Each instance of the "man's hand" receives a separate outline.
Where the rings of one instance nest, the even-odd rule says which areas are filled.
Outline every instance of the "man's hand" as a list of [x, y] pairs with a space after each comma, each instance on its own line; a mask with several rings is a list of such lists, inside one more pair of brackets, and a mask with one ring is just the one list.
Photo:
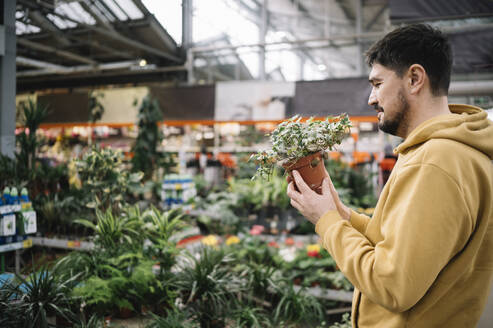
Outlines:
[[327, 172], [322, 185], [322, 193], [321, 195], [312, 190], [304, 181], [298, 171], [294, 170], [292, 173], [294, 180], [299, 191], [297, 191], [293, 182], [288, 179], [289, 183], [287, 191], [288, 196], [291, 198], [291, 205], [300, 211], [308, 220], [314, 224], [316, 224], [322, 215], [332, 210], [337, 210], [343, 219], [350, 220], [350, 209], [345, 206], [340, 200], [338, 195]]

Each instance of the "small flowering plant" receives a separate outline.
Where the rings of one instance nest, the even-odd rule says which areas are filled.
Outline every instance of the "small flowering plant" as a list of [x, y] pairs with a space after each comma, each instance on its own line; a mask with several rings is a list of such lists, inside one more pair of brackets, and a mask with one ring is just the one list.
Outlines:
[[255, 161], [258, 165], [256, 173], [252, 179], [259, 177], [266, 178], [270, 176], [275, 165], [288, 165], [295, 162], [301, 158], [319, 152], [324, 152], [328, 149], [331, 150], [336, 145], [341, 143], [351, 124], [347, 114], [342, 114], [335, 117], [328, 117], [322, 121], [311, 118], [305, 122], [301, 122], [301, 117], [297, 115], [286, 121], [280, 123], [274, 131], [269, 135], [272, 143], [272, 149], [266, 151], [262, 151], [252, 155], [250, 159]]

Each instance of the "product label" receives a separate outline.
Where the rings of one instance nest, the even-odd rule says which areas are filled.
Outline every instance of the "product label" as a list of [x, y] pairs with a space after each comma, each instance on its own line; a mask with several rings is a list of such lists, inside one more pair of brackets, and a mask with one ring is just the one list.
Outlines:
[[22, 214], [24, 218], [24, 229], [26, 234], [30, 234], [38, 232], [37, 231], [37, 221], [36, 212], [34, 211], [30, 211], [26, 212], [23, 212]]

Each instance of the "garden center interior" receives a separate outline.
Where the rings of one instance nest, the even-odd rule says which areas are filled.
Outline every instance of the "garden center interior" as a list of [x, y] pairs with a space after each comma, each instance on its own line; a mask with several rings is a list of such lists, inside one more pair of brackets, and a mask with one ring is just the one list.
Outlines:
[[[448, 103], [472, 104], [485, 110], [493, 121], [493, 0], [458, 1], [392, 0], [0, 0], [0, 327], [68, 327], [349, 327], [353, 287], [327, 251], [320, 247], [313, 225], [291, 206], [286, 192], [288, 183], [282, 166], [267, 170], [268, 178], [258, 175], [259, 155], [272, 148], [271, 134], [283, 122], [297, 115], [291, 125], [311, 119], [320, 130], [341, 125], [339, 139], [326, 144], [322, 160], [344, 204], [371, 217], [380, 193], [397, 159], [392, 150], [403, 140], [380, 131], [375, 111], [367, 104], [371, 88], [364, 51], [394, 28], [422, 22], [441, 29], [450, 39], [454, 57]], [[478, 325], [482, 328], [493, 327], [493, 291]]]

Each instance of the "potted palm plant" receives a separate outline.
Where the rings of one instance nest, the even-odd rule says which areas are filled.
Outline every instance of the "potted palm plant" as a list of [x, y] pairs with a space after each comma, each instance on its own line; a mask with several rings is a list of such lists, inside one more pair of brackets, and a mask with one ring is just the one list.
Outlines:
[[278, 125], [276, 129], [271, 133], [270, 137], [272, 144], [272, 149], [254, 154], [250, 157], [259, 165], [253, 178], [259, 177], [268, 178], [271, 174], [275, 165], [279, 165], [285, 168], [290, 176], [293, 170], [298, 170], [306, 183], [314, 190], [320, 192], [322, 182], [324, 177], [323, 160], [323, 155], [327, 150], [332, 150], [335, 145], [340, 144], [351, 126], [349, 118], [345, 113], [335, 117], [328, 117], [322, 121], [311, 118], [304, 123], [298, 115]]

